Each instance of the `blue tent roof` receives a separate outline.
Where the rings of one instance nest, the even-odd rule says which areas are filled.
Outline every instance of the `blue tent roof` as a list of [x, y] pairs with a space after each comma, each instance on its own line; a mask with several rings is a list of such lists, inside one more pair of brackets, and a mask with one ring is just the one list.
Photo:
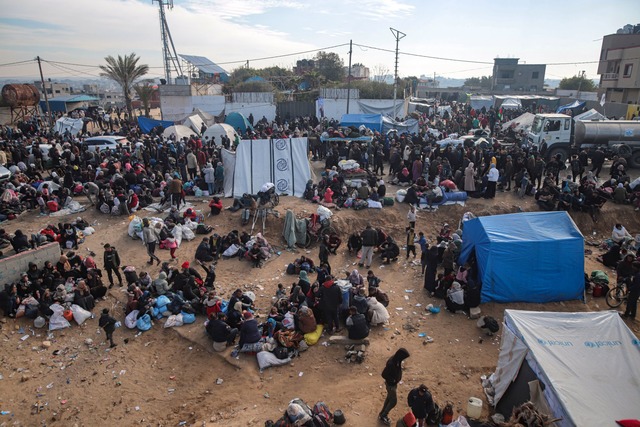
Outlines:
[[357, 128], [362, 125], [372, 130], [380, 132], [382, 131], [382, 114], [344, 114], [341, 119], [340, 125], [345, 127], [352, 126]]
[[563, 113], [567, 110], [575, 110], [574, 113], [581, 112], [584, 107], [585, 107], [586, 103], [587, 102], [581, 102], [576, 100], [572, 103], [561, 106], [557, 109], [556, 113]]
[[138, 124], [141, 131], [145, 134], [149, 133], [155, 126], [161, 125], [165, 129], [175, 124], [171, 121], [156, 120], [144, 117], [138, 117]]
[[474, 252], [477, 260], [478, 278], [482, 286], [481, 296], [482, 302], [526, 302], [541, 303], [555, 301], [582, 299], [584, 291], [584, 238], [569, 215], [563, 212], [532, 212], [480, 217], [464, 222], [460, 263], [466, 262]]
[[253, 130], [253, 128], [249, 122], [241, 113], [233, 112], [226, 116], [225, 123], [230, 125], [237, 131], [238, 127], [242, 133], [246, 133], [247, 129]]

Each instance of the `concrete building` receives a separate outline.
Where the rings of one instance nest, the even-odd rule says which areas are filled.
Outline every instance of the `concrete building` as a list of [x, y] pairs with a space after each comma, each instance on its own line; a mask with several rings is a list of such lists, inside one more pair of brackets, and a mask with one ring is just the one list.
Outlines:
[[640, 104], [640, 26], [634, 26], [632, 30], [638, 32], [624, 32], [608, 35], [603, 38], [598, 68], [598, 73], [600, 77], [600, 88], [606, 95], [606, 102], [612, 102], [630, 104]]
[[[57, 83], [49, 81], [45, 81], [45, 87], [48, 97], [52, 98], [62, 96], [67, 96], [73, 93], [73, 89], [67, 84], [63, 83]], [[42, 94], [43, 90], [42, 82], [40, 81], [35, 81], [34, 84]]]
[[[368, 80], [370, 77], [370, 69], [362, 64], [358, 63], [352, 65], [351, 70], [351, 74], [352, 80]], [[348, 77], [349, 69], [348, 67], [344, 67], [344, 73], [345, 77]]]
[[537, 92], [543, 90], [546, 64], [519, 64], [519, 58], [495, 58], [492, 77], [492, 91], [497, 92]]

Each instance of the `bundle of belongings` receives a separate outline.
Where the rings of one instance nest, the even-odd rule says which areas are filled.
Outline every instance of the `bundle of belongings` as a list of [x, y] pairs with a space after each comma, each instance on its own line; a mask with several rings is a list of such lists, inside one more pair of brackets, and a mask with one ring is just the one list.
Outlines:
[[[151, 227], [155, 229], [158, 233], [161, 249], [167, 249], [179, 247], [183, 239], [189, 241], [195, 239], [195, 232], [197, 231], [199, 224], [193, 221], [188, 217], [182, 219], [182, 224], [172, 217], [173, 211], [167, 218], [163, 219], [155, 217], [144, 218], [149, 221]], [[143, 232], [143, 220], [139, 217], [134, 215], [128, 226], [128, 233], [130, 237], [142, 240]]]
[[275, 422], [270, 420], [265, 423], [265, 427], [291, 427], [295, 426], [316, 427], [328, 427], [334, 424], [344, 424], [345, 420], [341, 411], [337, 410], [335, 416], [329, 409], [326, 403], [322, 402], [317, 402], [312, 409], [301, 398], [296, 398], [289, 402], [288, 406], [283, 416]]

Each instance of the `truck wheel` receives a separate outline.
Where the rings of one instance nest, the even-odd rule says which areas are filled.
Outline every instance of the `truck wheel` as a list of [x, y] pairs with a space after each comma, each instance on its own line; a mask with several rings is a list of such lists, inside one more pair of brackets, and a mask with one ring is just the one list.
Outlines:
[[631, 156], [628, 160], [631, 167], [636, 168], [640, 168], [640, 150], [636, 151], [634, 151]]
[[620, 144], [618, 148], [618, 155], [625, 158], [629, 158], [632, 154], [632, 150], [631, 147], [625, 144]]
[[568, 152], [566, 148], [561, 148], [557, 147], [559, 148], [551, 148], [549, 151], [548, 155], [549, 159], [554, 158], [559, 154], [560, 154], [560, 161], [563, 163], [567, 161], [568, 159]]

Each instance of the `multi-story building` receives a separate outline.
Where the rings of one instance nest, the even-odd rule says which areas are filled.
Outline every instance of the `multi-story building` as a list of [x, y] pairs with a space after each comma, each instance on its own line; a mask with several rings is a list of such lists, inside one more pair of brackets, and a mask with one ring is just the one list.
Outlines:
[[[368, 80], [370, 77], [370, 69], [362, 64], [358, 63], [352, 65], [351, 70], [351, 76], [353, 80]], [[344, 67], [344, 73], [345, 77], [348, 77], [349, 71], [349, 67]]]
[[546, 64], [519, 64], [519, 58], [495, 58], [492, 77], [492, 91], [497, 92], [512, 92], [516, 91], [525, 92], [537, 92], [543, 90], [544, 80], [546, 68]]
[[[69, 85], [65, 83], [57, 83], [49, 81], [45, 81], [45, 85], [44, 86], [49, 97], [52, 98], [59, 96], [64, 96], [69, 95], [73, 93], [73, 89]], [[43, 91], [42, 81], [35, 81], [34, 84], [42, 93]]]
[[600, 77], [600, 89], [606, 96], [606, 101], [611, 102], [635, 104], [640, 104], [640, 25], [632, 26], [628, 25], [614, 34], [608, 35], [603, 38], [598, 68], [598, 73]]

